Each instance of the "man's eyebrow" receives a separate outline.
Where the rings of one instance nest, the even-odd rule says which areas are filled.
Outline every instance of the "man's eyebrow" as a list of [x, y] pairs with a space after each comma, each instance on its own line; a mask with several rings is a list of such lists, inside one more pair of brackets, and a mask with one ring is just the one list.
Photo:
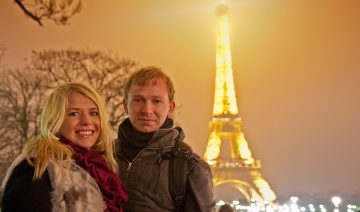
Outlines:
[[136, 94], [132, 96], [138, 96], [142, 97], [142, 95], [140, 94]]
[[151, 96], [154, 98], [163, 99], [163, 97], [161, 96]]

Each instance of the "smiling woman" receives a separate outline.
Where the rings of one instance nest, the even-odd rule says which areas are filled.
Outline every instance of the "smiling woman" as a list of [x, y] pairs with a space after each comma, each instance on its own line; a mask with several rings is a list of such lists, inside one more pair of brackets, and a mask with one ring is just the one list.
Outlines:
[[114, 146], [104, 102], [98, 93], [90, 86], [79, 83], [67, 83], [55, 89], [45, 103], [42, 113], [40, 127], [40, 133], [38, 138], [30, 140], [26, 143], [23, 152], [18, 156], [10, 167], [2, 184], [0, 192], [2, 200], [2, 212], [13, 211], [122, 211], [122, 203], [128, 200], [122, 182], [117, 173], [117, 167], [115, 159], [113, 158]]
[[64, 119], [60, 129], [59, 134], [67, 138], [77, 145], [90, 149], [95, 144], [98, 139], [100, 131], [100, 125], [99, 110], [96, 104], [89, 98], [81, 93], [77, 92], [71, 92], [68, 97], [68, 105]]

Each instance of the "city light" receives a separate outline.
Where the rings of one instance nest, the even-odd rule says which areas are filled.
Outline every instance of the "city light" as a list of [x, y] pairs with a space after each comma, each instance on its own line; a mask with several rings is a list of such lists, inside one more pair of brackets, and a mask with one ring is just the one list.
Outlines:
[[336, 208], [340, 206], [339, 205], [341, 202], [341, 198], [337, 196], [334, 196], [334, 198], [333, 196], [331, 200]]
[[219, 200], [216, 204], [218, 208], [226, 204], [231, 206], [235, 212], [240, 212], [325, 212], [329, 211], [340, 212], [360, 212], [360, 204], [351, 203], [341, 206], [340, 204], [343, 202], [348, 202], [338, 196], [335, 196], [328, 199], [328, 201], [324, 201], [324, 203], [306, 203], [306, 201], [296, 196], [291, 196], [289, 200], [282, 204], [280, 203], [277, 204], [266, 202], [267, 201], [261, 202], [252, 201], [248, 204], [241, 204], [241, 201], [235, 200], [228, 202], [223, 200]]

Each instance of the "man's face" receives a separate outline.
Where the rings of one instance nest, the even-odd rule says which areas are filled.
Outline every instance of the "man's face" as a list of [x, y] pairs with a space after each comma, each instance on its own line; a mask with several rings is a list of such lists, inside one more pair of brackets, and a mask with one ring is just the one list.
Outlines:
[[152, 82], [148, 85], [144, 86], [138, 85], [132, 85], [129, 90], [128, 97], [123, 103], [125, 111], [129, 116], [129, 118], [133, 126], [137, 131], [145, 133], [153, 132], [159, 129], [165, 121], [167, 117], [173, 113], [175, 106], [175, 101], [170, 102], [169, 100], [168, 91], [165, 82], [162, 80], [157, 80], [156, 85]]

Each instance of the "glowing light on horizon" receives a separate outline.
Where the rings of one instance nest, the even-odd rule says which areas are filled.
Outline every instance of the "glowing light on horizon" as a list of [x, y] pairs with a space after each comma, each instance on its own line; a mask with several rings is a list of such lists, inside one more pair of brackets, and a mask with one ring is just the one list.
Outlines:
[[224, 5], [220, 5], [218, 9], [218, 28], [216, 58], [216, 69], [215, 90], [213, 114], [213, 116], [226, 115], [234, 115], [238, 114], [237, 102], [235, 93], [233, 76], [230, 43], [228, 24], [228, 20], [227, 7]]
[[217, 132], [212, 132], [209, 137], [209, 140], [204, 157], [205, 160], [210, 164], [216, 159], [217, 159], [220, 153], [221, 140], [216, 133]]
[[271, 202], [275, 200], [276, 198], [276, 196], [274, 192], [270, 187], [270, 186], [267, 181], [264, 180], [260, 175], [256, 175], [254, 179], [254, 181], [257, 187], [258, 187], [261, 194], [264, 199], [264, 201], [269, 202]]
[[[242, 129], [242, 122], [238, 115], [238, 111], [234, 85], [230, 44], [228, 21], [228, 9], [226, 5], [219, 5], [217, 8], [217, 24], [218, 28], [217, 33], [216, 66], [215, 91], [213, 113], [213, 118], [210, 124], [211, 133], [210, 133], [207, 147], [205, 153], [204, 158], [210, 165], [212, 169], [223, 168], [230, 168], [235, 171], [240, 168], [249, 174], [251, 179], [246, 178], [237, 180], [231, 182], [234, 187], [244, 194], [247, 199], [253, 198], [257, 201], [266, 201], [271, 202], [276, 199], [276, 195], [271, 189], [269, 185], [261, 175], [259, 169], [261, 165], [260, 161], [254, 159], [251, 152]], [[230, 147], [231, 158], [220, 156], [222, 142], [228, 142]], [[214, 177], [214, 185], [219, 185], [227, 182], [229, 176], [224, 177], [222, 176], [218, 178]], [[260, 210], [264, 211], [268, 209], [263, 205]], [[258, 206], [249, 206], [253, 208]], [[247, 180], [252, 181], [247, 183]]]
[[[303, 202], [305, 200], [301, 200], [297, 197], [290, 197], [289, 202], [282, 204], [278, 203], [276, 204], [265, 201], [257, 201], [253, 199], [248, 203], [242, 204], [237, 200], [233, 200], [229, 202], [222, 200], [217, 201], [216, 205], [219, 207], [226, 204], [230, 205], [235, 211], [250, 212], [306, 212], [308, 207], [310, 211], [316, 212], [314, 211], [326, 212], [327, 210], [326, 205], [322, 204], [315, 205], [311, 203], [306, 206], [304, 205], [299, 205], [299, 202]], [[355, 204], [347, 204], [346, 208], [346, 212], [352, 212], [359, 211], [360, 207]], [[336, 197], [335, 199], [331, 197], [331, 201], [335, 207], [336, 204], [339, 206], [342, 201], [340, 197]], [[345, 210], [341, 210], [337, 207], [333, 210], [339, 212]], [[327, 205], [327, 207], [333, 208], [333, 205]], [[317, 208], [320, 209], [321, 210], [317, 210]]]
[[240, 135], [237, 140], [236, 144], [235, 144], [237, 148], [234, 149], [238, 149], [238, 153], [239, 151], [241, 155], [238, 155], [248, 164], [252, 164], [254, 161], [254, 157], [253, 159], [252, 154], [248, 146], [248, 142], [246, 141], [244, 133], [240, 133]]

